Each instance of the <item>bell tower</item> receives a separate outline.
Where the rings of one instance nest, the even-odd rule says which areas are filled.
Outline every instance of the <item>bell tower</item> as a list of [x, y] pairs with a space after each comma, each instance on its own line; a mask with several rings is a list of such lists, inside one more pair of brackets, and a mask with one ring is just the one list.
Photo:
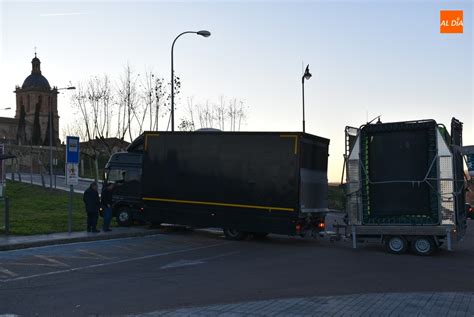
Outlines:
[[58, 91], [56, 87], [51, 88], [47, 79], [42, 75], [41, 68], [41, 62], [35, 51], [35, 56], [31, 62], [32, 66], [31, 73], [24, 81], [21, 87], [17, 86], [15, 90], [16, 98], [16, 110], [15, 117], [18, 121], [17, 138], [17, 143], [21, 145], [49, 145], [49, 136], [50, 118], [52, 118], [53, 136], [52, 146], [59, 145], [59, 118], [57, 108], [57, 99]]

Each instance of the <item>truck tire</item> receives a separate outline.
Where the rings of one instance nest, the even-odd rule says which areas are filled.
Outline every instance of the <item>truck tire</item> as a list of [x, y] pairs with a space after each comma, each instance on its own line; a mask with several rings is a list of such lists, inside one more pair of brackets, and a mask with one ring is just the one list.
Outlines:
[[243, 240], [248, 236], [248, 233], [246, 232], [241, 231], [229, 228], [225, 228], [223, 229], [226, 239], [238, 241]]
[[401, 254], [405, 253], [408, 247], [408, 243], [406, 239], [402, 236], [390, 236], [385, 239], [385, 245], [386, 249], [389, 253], [396, 254]]
[[131, 226], [133, 222], [132, 213], [131, 209], [130, 208], [126, 206], [121, 206], [117, 212], [116, 219], [119, 226]]
[[411, 246], [412, 250], [418, 255], [425, 256], [431, 255], [436, 249], [436, 244], [433, 238], [431, 237], [424, 236], [420, 236], [418, 237], [417, 237], [412, 241]]

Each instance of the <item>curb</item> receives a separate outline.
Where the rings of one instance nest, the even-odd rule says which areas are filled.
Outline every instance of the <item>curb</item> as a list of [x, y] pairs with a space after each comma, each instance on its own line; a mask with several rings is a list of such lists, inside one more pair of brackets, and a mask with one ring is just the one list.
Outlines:
[[154, 235], [159, 234], [161, 230], [155, 229], [148, 229], [145, 231], [139, 231], [129, 232], [114, 234], [109, 234], [105, 235], [100, 233], [88, 236], [82, 237], [60, 238], [48, 240], [43, 240], [27, 242], [23, 242], [8, 244], [0, 244], [0, 251], [7, 251], [37, 247], [47, 246], [54, 245], [61, 245], [73, 243], [82, 242], [96, 241], [117, 239], [133, 237], [140, 237]]

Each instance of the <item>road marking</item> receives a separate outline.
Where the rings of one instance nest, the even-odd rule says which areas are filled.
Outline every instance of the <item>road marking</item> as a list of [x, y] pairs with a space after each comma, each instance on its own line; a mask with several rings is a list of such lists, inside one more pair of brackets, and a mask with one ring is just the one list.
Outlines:
[[196, 260], [181, 260], [167, 264], [159, 268], [162, 269], [176, 268], [180, 267], [197, 265], [206, 263], [204, 261]]
[[6, 275], [10, 277], [15, 277], [19, 275], [5, 268], [1, 267], [0, 268], [0, 273]]
[[136, 251], [136, 250], [130, 247], [124, 246], [123, 246], [117, 245], [119, 246], [114, 246], [112, 247], [127, 251]]
[[110, 258], [94, 252], [88, 250], [80, 249], [79, 252], [82, 253], [87, 254], [93, 257], [88, 257], [86, 258], [99, 259], [110, 259]]
[[46, 263], [39, 263], [35, 262], [31, 263], [19, 262], [6, 262], [0, 263], [1, 264], [11, 266], [9, 265], [20, 266], [36, 266], [55, 267], [53, 268], [62, 267], [68, 267], [70, 266], [65, 263], [61, 262], [50, 257], [43, 255], [34, 255], [34, 257], [42, 260], [48, 262]]
[[90, 251], [81, 249], [77, 251], [79, 252], [77, 253], [86, 254], [84, 255], [54, 255], [55, 258], [74, 259], [84, 259], [101, 260], [105, 259], [107, 260], [112, 258], [108, 257], [107, 257], [97, 253]]
[[140, 238], [140, 239], [151, 238], [155, 238], [159, 235], [162, 239], [164, 235], [160, 233], [153, 234], [144, 236], [136, 236], [128, 237], [113, 239], [98, 240], [86, 241], [73, 242], [64, 244], [53, 245], [49, 245], [34, 247], [23, 249], [16, 249], [12, 250], [0, 251], [5, 254], [14, 253], [28, 253], [33, 250], [49, 249], [60, 248], [64, 248], [80, 244], [91, 244], [108, 243], [110, 244], [124, 240], [130, 240]]
[[190, 266], [202, 264], [206, 263], [206, 261], [211, 260], [217, 258], [224, 257], [232, 255], [239, 253], [239, 251], [234, 251], [236, 252], [231, 252], [213, 256], [205, 258], [194, 260], [181, 260], [167, 264], [159, 268], [162, 269], [176, 268], [179, 267]]
[[222, 243], [210, 245], [199, 247], [190, 248], [186, 249], [155, 254], [126, 259], [111, 262], [96, 264], [73, 268], [50, 272], [18, 277], [2, 280], [0, 280], [1, 283], [5, 283], [18, 281], [31, 279], [41, 277], [73, 272], [96, 268], [104, 267], [113, 265], [126, 263], [155, 258], [164, 256], [177, 254], [195, 251], [205, 249], [227, 245], [233, 242], [225, 242], [227, 243]]
[[67, 264], [54, 259], [51, 257], [43, 255], [35, 255], [35, 257], [39, 258], [48, 262], [56, 266], [63, 267], [69, 267], [69, 265]]

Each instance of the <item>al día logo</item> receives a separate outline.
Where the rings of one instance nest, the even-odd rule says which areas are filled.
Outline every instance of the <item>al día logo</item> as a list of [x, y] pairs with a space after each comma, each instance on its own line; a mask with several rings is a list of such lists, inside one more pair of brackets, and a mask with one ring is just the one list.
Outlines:
[[440, 10], [440, 33], [463, 33], [463, 10]]

